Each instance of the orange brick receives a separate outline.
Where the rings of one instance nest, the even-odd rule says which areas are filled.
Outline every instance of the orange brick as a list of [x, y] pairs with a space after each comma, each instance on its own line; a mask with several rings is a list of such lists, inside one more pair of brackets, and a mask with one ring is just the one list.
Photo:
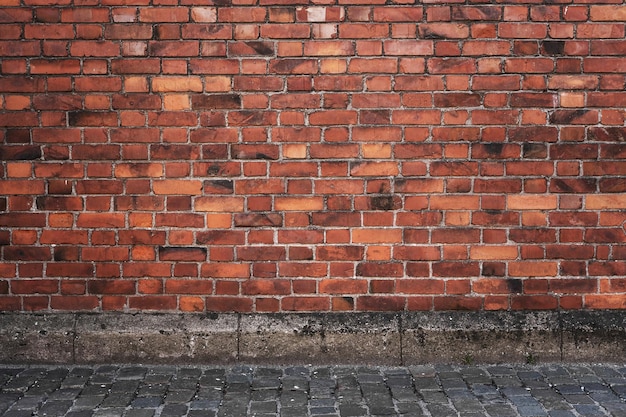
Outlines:
[[517, 259], [518, 255], [518, 248], [515, 246], [472, 246], [470, 249], [470, 259], [493, 260], [504, 260]]
[[516, 277], [531, 277], [552, 276], [556, 276], [558, 271], [558, 264], [555, 262], [511, 262], [509, 265], [509, 275]]
[[180, 195], [202, 195], [202, 182], [197, 180], [158, 180], [153, 183], [153, 187], [155, 194]]
[[352, 231], [352, 239], [353, 243], [372, 243], [376, 244], [391, 243], [398, 243], [402, 241], [402, 230], [398, 229], [374, 229], [356, 229]]
[[587, 195], [585, 201], [585, 208], [591, 210], [617, 210], [626, 208], [626, 195], [614, 194], [595, 194], [593, 195]]
[[211, 197], [202, 197], [196, 198], [195, 202], [194, 209], [198, 211], [211, 212], [240, 212], [244, 210], [244, 197], [231, 197], [213, 196]]
[[283, 211], [318, 211], [323, 209], [323, 205], [324, 203], [322, 197], [304, 197], [300, 198], [296, 197], [277, 197], [275, 200], [275, 209]]
[[543, 210], [556, 209], [557, 205], [557, 195], [507, 195], [507, 207], [511, 210]]

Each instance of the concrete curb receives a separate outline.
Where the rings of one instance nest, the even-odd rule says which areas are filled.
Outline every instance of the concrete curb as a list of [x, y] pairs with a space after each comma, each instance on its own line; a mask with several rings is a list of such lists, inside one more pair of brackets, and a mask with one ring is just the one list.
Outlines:
[[178, 314], [68, 313], [48, 314], [0, 313], [0, 363], [53, 363], [76, 364], [99, 363], [210, 364], [354, 364], [407, 365], [425, 363], [459, 363], [580, 362], [622, 362], [626, 351], [626, 311], [603, 311], [443, 312], [380, 313], [219, 314]]

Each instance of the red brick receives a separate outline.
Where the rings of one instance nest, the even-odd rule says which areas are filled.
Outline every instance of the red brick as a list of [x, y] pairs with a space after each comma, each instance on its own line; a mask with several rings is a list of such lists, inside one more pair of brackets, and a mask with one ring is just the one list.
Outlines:
[[516, 296], [512, 297], [511, 304], [511, 308], [515, 310], [551, 310], [557, 308], [558, 304], [558, 300], [556, 297], [547, 295], [540, 295], [530, 296], [525, 295], [521, 296]]
[[100, 303], [98, 297], [94, 296], [51, 296], [50, 299], [50, 308], [57, 310], [67, 310], [74, 311], [89, 310], [93, 310], [97, 308]]
[[386, 6], [384, 7], [374, 7], [373, 12], [373, 20], [376, 22], [417, 22], [421, 21], [424, 14], [424, 11], [422, 7], [402, 7]]
[[447, 296], [448, 297], [434, 297], [434, 310], [480, 310], [483, 304], [483, 299], [478, 297]]
[[328, 267], [326, 263], [310, 262], [311, 263], [282, 262], [279, 265], [279, 271], [278, 275], [282, 277], [294, 277], [298, 278], [305, 277], [319, 278], [328, 276]]
[[181, 7], [177, 8], [162, 7], [146, 8], [144, 7], [139, 10], [139, 20], [143, 22], [187, 22], [189, 19], [189, 9]]
[[351, 41], [308, 41], [304, 43], [304, 54], [307, 56], [349, 56], [354, 54], [354, 47]]
[[213, 282], [209, 280], [183, 279], [175, 280], [177, 279], [170, 279], [165, 282], [165, 293], [172, 294], [186, 294], [209, 295], [213, 293]]
[[175, 296], [142, 295], [138, 297], [129, 297], [128, 302], [128, 306], [130, 309], [143, 310], [141, 311], [152, 310], [175, 310], [177, 305], [177, 300]]
[[10, 282], [11, 292], [14, 294], [54, 294], [59, 292], [59, 281], [49, 279], [29, 280], [21, 279], [19, 280], [13, 280]]
[[239, 297], [208, 297], [206, 300], [206, 311], [227, 312], [250, 312], [252, 309], [253, 300], [249, 298]]
[[247, 295], [286, 295], [291, 294], [291, 283], [287, 280], [254, 279], [256, 280], [248, 280], [242, 284], [242, 294]]
[[443, 294], [445, 282], [443, 280], [427, 279], [396, 279], [396, 291], [401, 294]]
[[281, 299], [281, 309], [284, 311], [326, 311], [330, 310], [330, 298], [321, 296], [317, 297], [312, 297], [300, 296], [298, 297], [285, 297]]
[[433, 41], [427, 40], [388, 40], [383, 42], [383, 46], [385, 55], [398, 56], [431, 56], [434, 52], [434, 46]]
[[90, 280], [88, 283], [88, 292], [91, 294], [123, 294], [130, 295], [135, 294], [135, 282], [128, 280]]
[[427, 24], [418, 24], [418, 32], [420, 37], [424, 38], [463, 39], [469, 37], [469, 26], [462, 23], [429, 23]]
[[400, 311], [405, 310], [405, 308], [407, 301], [406, 297], [394, 296], [358, 296], [356, 306], [357, 310], [368, 311]]

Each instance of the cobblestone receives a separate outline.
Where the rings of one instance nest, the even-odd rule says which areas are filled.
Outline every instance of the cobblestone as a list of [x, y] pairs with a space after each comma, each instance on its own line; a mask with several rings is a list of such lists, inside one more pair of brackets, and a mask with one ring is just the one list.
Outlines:
[[353, 366], [316, 366], [256, 367], [252, 366], [208, 367], [120, 365], [92, 366], [22, 366], [0, 365], [0, 417], [180, 417], [240, 417], [244, 416], [323, 417], [401, 416], [414, 417], [626, 417], [626, 366], [602, 364], [594, 365], [538, 365], [456, 366], [430, 365], [399, 367]]

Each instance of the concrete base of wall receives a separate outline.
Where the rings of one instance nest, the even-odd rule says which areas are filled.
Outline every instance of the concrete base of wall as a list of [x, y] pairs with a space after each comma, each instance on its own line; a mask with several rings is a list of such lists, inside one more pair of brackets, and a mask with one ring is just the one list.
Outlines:
[[40, 314], [0, 313], [0, 363], [57, 363], [72, 364], [95, 363], [214, 364], [357, 364], [402, 365], [433, 363], [598, 362], [624, 362], [626, 350], [626, 312], [618, 311], [453, 312], [378, 313], [236, 314], [90, 314], [80, 313]]

